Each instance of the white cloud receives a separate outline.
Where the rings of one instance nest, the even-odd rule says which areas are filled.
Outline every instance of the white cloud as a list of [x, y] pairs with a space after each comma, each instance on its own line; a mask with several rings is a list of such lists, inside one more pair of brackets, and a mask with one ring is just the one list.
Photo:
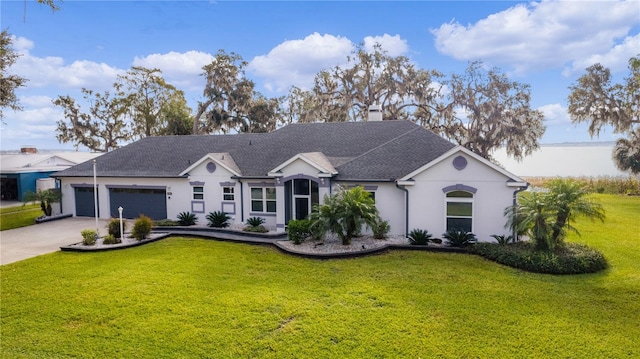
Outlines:
[[562, 73], [566, 76], [579, 72], [583, 72], [588, 67], [596, 63], [599, 63], [608, 68], [613, 72], [618, 72], [625, 71], [628, 66], [628, 60], [632, 57], [640, 53], [640, 34], [636, 34], [638, 35], [626, 37], [623, 42], [615, 46], [605, 53], [599, 54], [594, 54], [584, 59], [578, 60], [573, 62], [570, 69], [567, 69]]
[[25, 107], [45, 107], [52, 106], [52, 98], [48, 96], [24, 96], [20, 97], [20, 103]]
[[181, 89], [194, 90], [202, 90], [205, 84], [205, 80], [201, 75], [203, 71], [202, 67], [210, 63], [215, 57], [208, 53], [192, 50], [184, 53], [172, 52], [164, 54], [153, 54], [143, 57], [134, 57], [133, 66], [142, 66], [148, 68], [157, 68], [161, 70], [165, 79], [170, 83]]
[[347, 38], [334, 35], [313, 33], [301, 40], [287, 40], [272, 49], [267, 55], [257, 56], [249, 63], [248, 70], [258, 76], [265, 78], [265, 87], [271, 91], [284, 91], [293, 85], [307, 89], [312, 86], [314, 76], [320, 71], [345, 62], [346, 58], [354, 48], [354, 44]]
[[549, 104], [536, 108], [543, 113], [545, 120], [545, 124], [549, 126], [564, 124], [570, 124], [571, 122], [567, 109], [567, 108], [559, 104]]
[[408, 50], [408, 45], [406, 40], [401, 39], [400, 35], [396, 35], [392, 36], [387, 34], [382, 35], [384, 36], [368, 36], [364, 38], [364, 49], [369, 52], [373, 51], [375, 45], [380, 44], [383, 50], [386, 50], [390, 56], [397, 56], [404, 55]]
[[19, 37], [14, 38], [14, 45], [17, 52], [21, 54], [14, 65], [10, 69], [10, 71], [29, 80], [25, 86], [30, 88], [39, 87], [56, 86], [62, 88], [71, 88], [88, 87], [95, 90], [102, 90], [110, 88], [115, 80], [117, 75], [124, 71], [103, 63], [98, 63], [90, 61], [82, 60], [75, 61], [67, 65], [62, 57], [45, 57], [43, 58], [31, 55], [30, 51], [34, 46], [33, 42], [25, 38]]
[[[25, 106], [25, 111], [7, 111], [5, 120], [6, 124], [1, 127], [0, 136], [3, 150], [10, 149], [17, 149], [21, 146], [38, 144], [38, 147], [45, 148], [58, 148], [63, 145], [57, 144], [55, 137], [56, 121], [63, 118], [62, 112], [50, 103], [44, 103], [45, 96], [38, 96], [31, 98], [21, 98], [21, 103]], [[33, 105], [35, 108], [26, 108], [28, 105]]]
[[437, 50], [460, 60], [482, 59], [493, 64], [509, 66], [518, 72], [561, 67], [569, 63], [576, 63], [597, 54], [609, 54], [620, 40], [629, 35], [629, 31], [640, 23], [637, 1], [594, 2], [570, 1], [543, 1], [517, 5], [501, 12], [489, 16], [475, 23], [465, 26], [457, 22], [450, 22], [432, 30]]

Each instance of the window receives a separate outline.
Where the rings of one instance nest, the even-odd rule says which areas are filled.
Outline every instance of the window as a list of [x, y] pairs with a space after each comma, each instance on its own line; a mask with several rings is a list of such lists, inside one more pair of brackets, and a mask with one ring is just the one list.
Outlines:
[[369, 195], [370, 193], [370, 198], [372, 199], [374, 204], [376, 203], [376, 195], [375, 197], [376, 192], [372, 191], [368, 191]]
[[446, 230], [463, 230], [468, 232], [472, 232], [473, 199], [473, 194], [469, 192], [456, 190], [446, 193]]
[[234, 192], [235, 188], [233, 187], [223, 187], [223, 200], [226, 201], [234, 201], [235, 199], [235, 194]]
[[204, 198], [204, 187], [200, 186], [195, 186], [191, 189], [193, 189], [193, 199], [196, 200], [203, 200]]
[[251, 212], [259, 212], [276, 213], [276, 191], [274, 187], [267, 187], [263, 188], [251, 188]]

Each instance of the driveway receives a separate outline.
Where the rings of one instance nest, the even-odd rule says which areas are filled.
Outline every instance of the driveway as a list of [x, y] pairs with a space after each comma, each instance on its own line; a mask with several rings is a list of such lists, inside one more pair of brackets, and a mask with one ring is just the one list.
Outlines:
[[[0, 265], [11, 263], [41, 255], [54, 252], [59, 251], [61, 246], [69, 245], [75, 243], [80, 242], [82, 239], [80, 232], [85, 229], [95, 229], [95, 218], [72, 217], [63, 219], [25, 227], [3, 231], [0, 232]], [[106, 233], [106, 227], [109, 220], [99, 220], [99, 229], [101, 234]]]

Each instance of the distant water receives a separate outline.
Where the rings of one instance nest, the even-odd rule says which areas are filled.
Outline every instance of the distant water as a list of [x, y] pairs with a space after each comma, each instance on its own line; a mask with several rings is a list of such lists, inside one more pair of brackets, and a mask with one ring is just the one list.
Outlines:
[[598, 177], [606, 176], [617, 177], [626, 177], [631, 175], [617, 169], [612, 158], [612, 153], [615, 142], [597, 142], [595, 143], [572, 143], [541, 145], [540, 149], [519, 162], [507, 156], [504, 148], [496, 151], [493, 155], [495, 160], [503, 167], [513, 174], [522, 177]]

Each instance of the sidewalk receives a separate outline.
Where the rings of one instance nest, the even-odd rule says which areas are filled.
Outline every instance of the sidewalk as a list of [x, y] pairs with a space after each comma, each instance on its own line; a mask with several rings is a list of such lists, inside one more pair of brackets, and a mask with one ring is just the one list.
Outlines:
[[[80, 232], [85, 229], [95, 229], [95, 218], [83, 218], [73, 217], [25, 227], [8, 230], [0, 232], [0, 265], [16, 262], [25, 259], [53, 252], [59, 251], [61, 246], [65, 246], [82, 241]], [[107, 220], [99, 220], [99, 229], [101, 233], [106, 233]]]

